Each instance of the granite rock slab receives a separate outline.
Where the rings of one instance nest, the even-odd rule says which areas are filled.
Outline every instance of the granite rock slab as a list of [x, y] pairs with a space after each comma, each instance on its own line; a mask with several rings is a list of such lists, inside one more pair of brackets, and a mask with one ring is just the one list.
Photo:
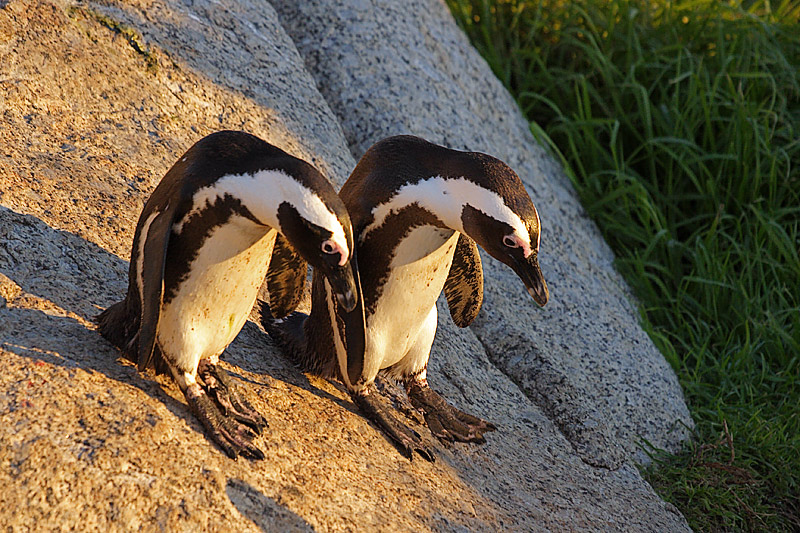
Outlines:
[[[270, 5], [255, 2], [142, 0], [111, 2], [12, 0], [0, 3], [0, 358], [0, 485], [0, 523], [9, 531], [354, 531], [559, 531], [572, 530], [687, 531], [683, 516], [659, 499], [629, 461], [613, 469], [588, 465], [552, 418], [492, 360], [488, 343], [470, 331], [443, 327], [432, 357], [431, 382], [455, 404], [498, 424], [485, 446], [435, 444], [437, 462], [407, 461], [375, 427], [358, 414], [341, 385], [301, 374], [284, 359], [266, 334], [251, 320], [223, 355], [223, 363], [271, 425], [257, 443], [267, 455], [264, 461], [231, 460], [206, 437], [176, 386], [165, 377], [138, 372], [98, 335], [91, 317], [124, 295], [133, 228], [146, 198], [172, 163], [197, 139], [220, 128], [244, 129], [312, 162], [339, 185], [355, 163], [342, 125]], [[410, 412], [409, 423], [429, 439], [430, 435]]]
[[[638, 310], [628, 287], [613, 267], [613, 255], [592, 221], [588, 219], [563, 171], [537, 144], [517, 105], [456, 24], [442, 0], [411, 0], [403, 3], [386, 0], [271, 0], [332, 110], [340, 120], [353, 155], [358, 159], [373, 142], [390, 135], [413, 134], [455, 149], [481, 151], [502, 159], [518, 172], [539, 212], [542, 225], [540, 263], [552, 297], [546, 307], [539, 310], [513, 272], [484, 253], [485, 297], [482, 311], [470, 329], [486, 349], [492, 362], [524, 390], [557, 425], [588, 464], [616, 468], [626, 457], [645, 464], [650, 460], [641, 447], [645, 441], [658, 448], [677, 451], [693, 424], [675, 373], [640, 326]], [[440, 328], [454, 328], [447, 313], [440, 313]]]

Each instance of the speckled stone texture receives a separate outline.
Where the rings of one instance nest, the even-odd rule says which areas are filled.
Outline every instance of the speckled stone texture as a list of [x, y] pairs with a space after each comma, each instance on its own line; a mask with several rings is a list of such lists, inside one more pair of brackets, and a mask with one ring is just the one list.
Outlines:
[[[175, 159], [201, 136], [222, 128], [246, 129], [312, 162], [339, 185], [354, 164], [341, 128], [269, 5], [227, 0], [203, 2], [156, 0], [74, 3], [57, 0], [1, 0], [0, 9], [0, 451], [0, 526], [10, 532], [35, 531], [687, 531], [683, 517], [656, 496], [628, 461], [615, 470], [586, 464], [547, 414], [491, 362], [478, 339], [469, 331], [441, 328], [431, 367], [431, 383], [456, 405], [498, 424], [485, 446], [435, 444], [437, 462], [406, 461], [375, 427], [357, 413], [341, 386], [296, 372], [252, 321], [223, 355], [224, 363], [271, 426], [257, 442], [267, 455], [264, 461], [230, 460], [205, 437], [201, 426], [190, 413], [178, 388], [168, 379], [138, 372], [98, 335], [90, 318], [124, 294], [132, 232], [143, 202]], [[561, 366], [553, 366], [553, 378], [567, 376]], [[429, 431], [410, 420], [418, 432], [430, 439]], [[571, 391], [577, 402], [593, 402]]]
[[[693, 425], [675, 374], [638, 323], [639, 316], [629, 290], [612, 265], [613, 256], [592, 222], [587, 218], [564, 174], [535, 142], [516, 104], [456, 25], [442, 0], [315, 0], [309, 1], [271, 0], [326, 99], [339, 118], [354, 156], [359, 157], [373, 142], [390, 135], [410, 133], [456, 149], [482, 151], [501, 158], [519, 173], [540, 213], [542, 228], [540, 262], [552, 296], [546, 308], [538, 309], [512, 271], [484, 253], [485, 297], [482, 312], [471, 328], [496, 366], [513, 379], [560, 428], [586, 462], [614, 468], [627, 456], [641, 462], [649, 461], [639, 447], [643, 438], [657, 447], [675, 451]], [[440, 328], [454, 328], [447, 313], [440, 313]]]

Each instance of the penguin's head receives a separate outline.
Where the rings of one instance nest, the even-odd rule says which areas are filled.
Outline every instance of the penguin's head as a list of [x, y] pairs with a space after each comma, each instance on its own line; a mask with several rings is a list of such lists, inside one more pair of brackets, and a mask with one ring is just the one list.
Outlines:
[[538, 214], [519, 177], [508, 165], [496, 158], [479, 152], [464, 152], [437, 145], [415, 136], [402, 135], [387, 138], [375, 144], [365, 153], [342, 190], [342, 197], [358, 210], [364, 198], [378, 197], [380, 201], [369, 208], [368, 223], [358, 237], [363, 241], [368, 233], [383, 225], [391, 215], [412, 204], [432, 214], [441, 225], [468, 235], [495, 258], [511, 267], [524, 283], [529, 293], [539, 305], [544, 306], [549, 298], [549, 292], [538, 262], [540, 239], [540, 222]]
[[524, 283], [529, 293], [540, 306], [544, 306], [549, 298], [549, 292], [538, 262], [541, 229], [539, 215], [521, 181], [514, 171], [500, 160], [480, 153], [469, 153], [478, 167], [470, 177], [479, 187], [465, 197], [460, 219], [462, 230], [482, 247], [493, 257], [511, 267]]
[[354, 272], [358, 265], [354, 259], [355, 249], [351, 222], [347, 210], [330, 183], [316, 169], [304, 163], [300, 168], [295, 168], [292, 174], [312, 195], [303, 197], [298, 201], [283, 201], [278, 204], [277, 215], [278, 228], [295, 250], [314, 268], [324, 275], [328, 281], [339, 303], [349, 312], [357, 305], [358, 293]]

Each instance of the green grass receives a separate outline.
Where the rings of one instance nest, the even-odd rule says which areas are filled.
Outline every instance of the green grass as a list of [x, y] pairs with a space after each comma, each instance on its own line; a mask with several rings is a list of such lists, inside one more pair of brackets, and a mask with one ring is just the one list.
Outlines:
[[800, 2], [748, 2], [637, 0], [447, 0], [456, 18], [531, 121], [532, 131], [563, 163], [584, 204], [617, 254], [617, 266], [639, 297], [643, 326], [678, 374], [696, 423], [695, 440], [676, 456], [650, 449], [656, 467], [644, 473], [661, 496], [676, 505], [698, 531], [800, 531], [800, 380], [800, 34]]

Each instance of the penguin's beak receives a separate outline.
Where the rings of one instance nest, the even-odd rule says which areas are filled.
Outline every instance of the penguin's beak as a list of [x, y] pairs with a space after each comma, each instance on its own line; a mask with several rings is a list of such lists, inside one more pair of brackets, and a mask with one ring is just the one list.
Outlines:
[[352, 311], [355, 307], [358, 301], [358, 292], [353, 272], [354, 265], [352, 261], [342, 267], [334, 268], [327, 276], [327, 278], [332, 290], [336, 297], [339, 304], [348, 312]]
[[529, 293], [537, 303], [538, 305], [543, 306], [548, 302], [549, 296], [549, 292], [538, 262], [539, 261], [535, 253], [526, 258], [514, 258], [511, 263], [511, 267], [524, 283]]

